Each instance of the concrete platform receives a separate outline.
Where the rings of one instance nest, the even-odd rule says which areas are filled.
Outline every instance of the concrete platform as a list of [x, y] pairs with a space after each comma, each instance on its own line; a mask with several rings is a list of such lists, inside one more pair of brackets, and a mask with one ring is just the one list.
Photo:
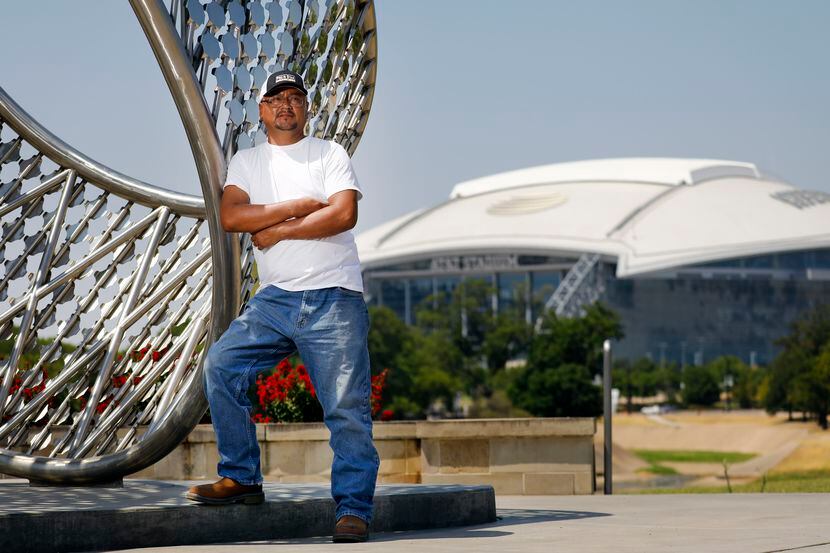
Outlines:
[[369, 543], [336, 547], [325, 538], [262, 541], [236, 544], [141, 549], [132, 553], [281, 553], [299, 551], [306, 553], [338, 551], [344, 547], [350, 552], [441, 553], [497, 552], [552, 553], [830, 553], [830, 526], [827, 522], [827, 514], [830, 510], [830, 494], [735, 494], [729, 495], [561, 496], [497, 496], [499, 521], [492, 523], [465, 527], [374, 534]]
[[[1, 480], [0, 485], [0, 553], [94, 551], [165, 546], [209, 544], [258, 540], [294, 539], [311, 536], [330, 536], [333, 527], [334, 503], [330, 498], [328, 485], [265, 483], [266, 503], [257, 506], [236, 505], [215, 507], [196, 504], [184, 498], [184, 492], [195, 482], [177, 482], [125, 480], [123, 487], [33, 487], [25, 480]], [[494, 490], [487, 486], [417, 485], [389, 485], [378, 487], [373, 532], [387, 532], [477, 524], [496, 521]]]

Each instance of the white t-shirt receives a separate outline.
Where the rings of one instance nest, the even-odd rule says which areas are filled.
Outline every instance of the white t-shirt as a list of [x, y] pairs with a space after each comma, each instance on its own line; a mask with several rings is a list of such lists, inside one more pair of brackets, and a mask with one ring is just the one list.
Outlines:
[[[359, 200], [362, 195], [347, 152], [337, 143], [312, 137], [306, 137], [297, 143], [286, 146], [278, 146], [266, 142], [258, 146], [237, 152], [230, 161], [225, 186], [232, 185], [237, 186], [248, 194], [251, 204], [269, 204], [306, 197], [314, 198], [324, 202], [335, 193], [345, 190], [357, 190]], [[284, 240], [264, 250], [253, 248], [261, 286], [274, 285], [286, 290], [297, 291], [340, 286], [355, 291], [363, 291], [361, 273], [357, 250], [352, 232], [348, 231], [329, 237], [310, 240]]]

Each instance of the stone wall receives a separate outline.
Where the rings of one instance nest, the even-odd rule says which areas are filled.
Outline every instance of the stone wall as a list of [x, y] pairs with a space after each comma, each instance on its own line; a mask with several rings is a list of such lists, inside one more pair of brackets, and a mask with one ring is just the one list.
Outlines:
[[[378, 483], [491, 484], [499, 494], [591, 494], [595, 487], [593, 438], [596, 428], [594, 419], [586, 418], [486, 419], [374, 423], [375, 442], [381, 460]], [[261, 448], [262, 471], [266, 480], [284, 482], [325, 482], [329, 480], [332, 453], [328, 445], [329, 434], [323, 423], [257, 425], [257, 435]], [[218, 457], [212, 426], [200, 425], [169, 455], [154, 465], [132, 476], [136, 478], [206, 480], [215, 479]]]

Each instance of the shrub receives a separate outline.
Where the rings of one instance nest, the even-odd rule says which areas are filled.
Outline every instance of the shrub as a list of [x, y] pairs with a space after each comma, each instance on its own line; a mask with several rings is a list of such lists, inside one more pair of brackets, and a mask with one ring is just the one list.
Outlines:
[[[283, 359], [269, 374], [259, 374], [254, 389], [256, 400], [252, 420], [257, 423], [288, 422], [323, 422], [323, 412], [307, 370], [302, 362]], [[384, 369], [380, 374], [371, 377], [371, 403], [372, 415], [391, 418], [391, 413], [381, 413], [383, 392], [386, 386], [388, 369]]]
[[598, 416], [602, 410], [601, 389], [593, 384], [590, 373], [585, 366], [574, 364], [565, 364], [554, 368], [527, 370], [518, 378], [510, 390], [510, 394], [516, 404], [537, 416], [555, 417], [570, 416]]

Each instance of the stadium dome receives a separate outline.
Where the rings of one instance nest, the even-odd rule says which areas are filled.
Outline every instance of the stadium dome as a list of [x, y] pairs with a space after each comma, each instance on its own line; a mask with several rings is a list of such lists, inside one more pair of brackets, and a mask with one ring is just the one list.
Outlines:
[[585, 252], [594, 252], [616, 266], [616, 278], [637, 276], [680, 267], [763, 254], [830, 248], [830, 193], [803, 190], [762, 173], [752, 164], [732, 161], [699, 159], [632, 158], [579, 161], [541, 166], [498, 174], [461, 183], [453, 188], [449, 200], [434, 207], [414, 212], [357, 235], [357, 242], [364, 269], [436, 255], [505, 252], [556, 254], [575, 257]]

